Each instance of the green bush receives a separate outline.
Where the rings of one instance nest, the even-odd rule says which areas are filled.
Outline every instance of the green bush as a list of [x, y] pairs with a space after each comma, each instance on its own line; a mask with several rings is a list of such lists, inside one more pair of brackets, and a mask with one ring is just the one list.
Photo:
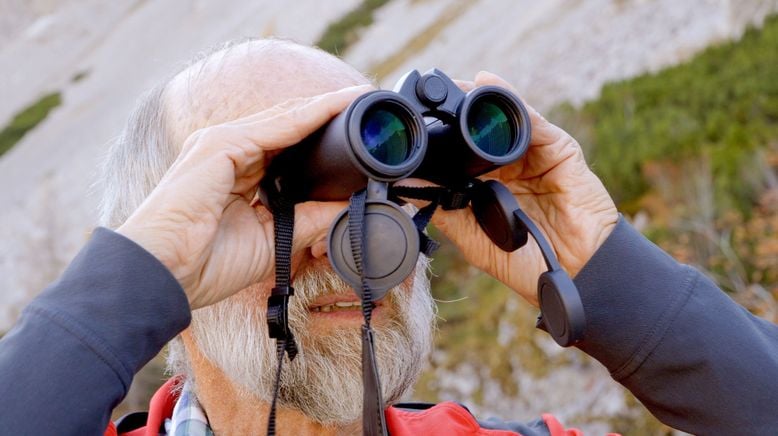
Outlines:
[[42, 97], [37, 101], [16, 114], [10, 122], [0, 132], [0, 157], [9, 150], [29, 131], [45, 119], [51, 110], [61, 104], [61, 94], [58, 92], [53, 92]]
[[374, 11], [385, 4], [390, 0], [364, 0], [359, 6], [336, 21], [330, 24], [318, 41], [316, 45], [322, 49], [334, 54], [338, 54], [343, 52], [353, 43], [357, 40], [359, 30], [372, 24]]
[[553, 112], [563, 125], [583, 142], [587, 142], [588, 160], [622, 207], [628, 211], [645, 192], [648, 186], [642, 171], [644, 162], [662, 160], [675, 161], [704, 157], [711, 162], [716, 200], [719, 208], [735, 207], [743, 211], [749, 210], [754, 193], [749, 185], [741, 181], [755, 150], [778, 139], [778, 15], [767, 19], [762, 29], [749, 29], [740, 40], [709, 48], [686, 63], [656, 73], [606, 85], [599, 98], [578, 108], [562, 107]]

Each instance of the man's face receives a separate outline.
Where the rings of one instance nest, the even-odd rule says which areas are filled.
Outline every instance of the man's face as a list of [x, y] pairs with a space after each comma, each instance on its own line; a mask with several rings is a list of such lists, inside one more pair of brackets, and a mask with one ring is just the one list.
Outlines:
[[[363, 322], [359, 301], [352, 289], [331, 270], [321, 241], [295, 257], [293, 284], [296, 293], [290, 300], [290, 324], [298, 344], [299, 355], [291, 364], [285, 364], [281, 380], [280, 405], [299, 410], [315, 421], [331, 424], [353, 423], [360, 418], [362, 406], [361, 355], [361, 326]], [[168, 87], [169, 106], [175, 108], [173, 135], [178, 143], [196, 129], [246, 116], [292, 98], [306, 97], [369, 82], [363, 76], [338, 59], [309, 48], [286, 44], [254, 45], [248, 44], [214, 56], [177, 76]], [[274, 283], [264, 282], [246, 289], [217, 305], [194, 311], [191, 330], [196, 345], [207, 359], [215, 365], [242, 391], [265, 401], [271, 401], [277, 360], [274, 341], [268, 337], [265, 316], [267, 298]], [[375, 331], [377, 360], [385, 399], [390, 402], [398, 400], [416, 380], [430, 349], [434, 319], [434, 308], [426, 275], [426, 260], [420, 260], [415, 275], [388, 293], [375, 310], [372, 324]]]
[[[299, 346], [299, 356], [290, 364], [285, 365], [282, 375], [279, 400], [281, 406], [299, 410], [315, 421], [327, 424], [346, 424], [358, 420], [362, 412], [361, 333], [362, 315], [356, 295], [334, 272], [324, 260], [302, 261], [293, 281], [295, 295], [290, 300], [289, 314], [291, 327]], [[265, 321], [266, 301], [272, 282], [246, 289], [215, 306], [194, 311], [192, 325], [193, 335], [202, 353], [216, 365], [243, 391], [266, 401], [271, 399], [277, 362], [274, 341], [268, 337]], [[431, 347], [434, 313], [424, 261], [420, 261], [416, 275], [388, 293], [375, 310], [372, 324], [376, 338], [375, 350], [385, 399], [389, 402], [397, 401], [414, 383]]]

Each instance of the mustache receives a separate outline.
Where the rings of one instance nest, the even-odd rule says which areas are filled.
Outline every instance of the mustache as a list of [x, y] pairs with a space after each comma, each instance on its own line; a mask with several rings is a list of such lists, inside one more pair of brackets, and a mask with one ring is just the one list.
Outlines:
[[292, 282], [292, 286], [295, 290], [295, 299], [304, 302], [309, 303], [320, 297], [348, 290], [353, 290], [352, 286], [346, 282], [327, 264], [322, 264], [315, 267], [311, 266], [306, 267], [295, 274]]
[[[352, 292], [361, 298], [352, 286], [339, 276], [328, 263], [319, 263], [312, 265], [307, 265], [296, 273], [292, 281], [292, 286], [296, 292], [289, 301], [290, 309], [289, 317], [292, 324], [300, 326], [308, 320], [308, 310], [312, 303], [320, 297], [347, 292]], [[398, 303], [398, 298], [393, 291], [405, 288], [407, 284], [403, 283], [388, 291], [382, 302], [389, 310], [393, 311]]]

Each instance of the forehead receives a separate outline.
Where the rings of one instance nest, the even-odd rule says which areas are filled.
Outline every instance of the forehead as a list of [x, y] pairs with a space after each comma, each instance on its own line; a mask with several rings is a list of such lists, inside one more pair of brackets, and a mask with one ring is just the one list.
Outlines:
[[352, 67], [334, 56], [317, 49], [285, 41], [271, 40], [260, 40], [244, 42], [215, 52], [187, 68], [172, 79], [166, 88], [165, 104], [173, 129], [177, 133], [187, 134], [200, 128], [229, 121], [249, 115], [290, 99], [312, 96], [359, 84], [369, 83], [368, 79]]

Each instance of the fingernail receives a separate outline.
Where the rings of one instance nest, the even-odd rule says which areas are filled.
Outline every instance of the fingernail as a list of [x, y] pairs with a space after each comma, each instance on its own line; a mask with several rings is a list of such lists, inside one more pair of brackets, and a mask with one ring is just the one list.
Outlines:
[[483, 75], [491, 76], [495, 76], [493, 75], [495, 74], [485, 70], [480, 70], [476, 75], [476, 77]]

